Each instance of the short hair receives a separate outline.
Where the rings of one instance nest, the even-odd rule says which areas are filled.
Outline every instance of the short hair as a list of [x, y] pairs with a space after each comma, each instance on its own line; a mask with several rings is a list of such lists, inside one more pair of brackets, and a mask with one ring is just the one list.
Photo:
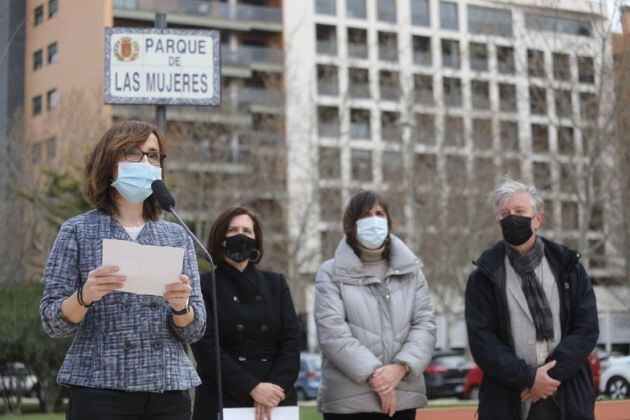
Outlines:
[[[141, 121], [122, 121], [108, 129], [89, 155], [85, 167], [85, 176], [84, 193], [87, 200], [98, 209], [112, 216], [118, 213], [114, 195], [118, 194], [112, 186], [115, 169], [125, 149], [132, 147], [139, 147], [144, 144], [151, 134], [156, 136], [161, 154], [166, 152], [165, 141], [158, 128], [151, 124]], [[163, 214], [155, 196], [151, 195], [143, 202], [143, 217], [147, 220], [156, 220]], [[165, 179], [165, 165], [162, 161], [162, 178]]]
[[264, 251], [263, 248], [263, 235], [261, 223], [254, 213], [245, 207], [237, 206], [225, 210], [218, 215], [211, 227], [207, 245], [208, 250], [212, 257], [215, 264], [219, 264], [223, 262], [225, 258], [222, 248], [222, 244], [227, 234], [231, 220], [240, 215], [246, 215], [252, 218], [256, 243], [255, 247], [259, 252], [257, 259], [250, 261], [254, 264], [258, 264], [262, 259]]
[[494, 190], [491, 195], [491, 203], [495, 212], [495, 216], [499, 218], [499, 208], [502, 202], [516, 194], [521, 193], [526, 193], [529, 195], [532, 207], [536, 213], [543, 212], [543, 200], [539, 195], [535, 186], [507, 178], [505, 178], [501, 185]]
[[[388, 204], [381, 195], [373, 191], [367, 190], [362, 190], [354, 195], [350, 200], [344, 212], [343, 219], [343, 227], [347, 244], [352, 248], [356, 255], [360, 257], [359, 243], [357, 238], [356, 227], [356, 222], [360, 219], [365, 217], [375, 204], [379, 204], [385, 212], [387, 217], [388, 230], [391, 234], [392, 224]], [[389, 259], [390, 248], [389, 235], [385, 243], [385, 248], [382, 254], [383, 258]]]

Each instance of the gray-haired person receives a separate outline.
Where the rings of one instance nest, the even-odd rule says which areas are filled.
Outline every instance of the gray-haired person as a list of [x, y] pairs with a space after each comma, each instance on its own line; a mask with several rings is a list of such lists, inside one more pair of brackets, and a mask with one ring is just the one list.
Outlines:
[[509, 179], [495, 190], [492, 197], [497, 219], [502, 231], [504, 239], [483, 253], [475, 263], [477, 267], [470, 275], [466, 290], [466, 306], [465, 313], [470, 347], [473, 357], [484, 373], [479, 400], [479, 419], [505, 420], [524, 419], [594, 419], [595, 390], [587, 358], [598, 341], [598, 319], [595, 295], [588, 275], [579, 260], [580, 253], [541, 237], [537, 233], [544, 220], [542, 201], [535, 188]]

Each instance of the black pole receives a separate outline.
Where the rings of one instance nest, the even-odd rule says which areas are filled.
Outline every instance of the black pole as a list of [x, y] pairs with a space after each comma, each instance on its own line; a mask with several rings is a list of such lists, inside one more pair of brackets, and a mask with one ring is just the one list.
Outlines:
[[206, 259], [210, 264], [210, 286], [212, 293], [212, 307], [214, 346], [215, 355], [216, 375], [217, 393], [218, 403], [217, 420], [223, 420], [222, 382], [219, 334], [216, 285], [215, 266], [212, 257], [204, 246], [190, 230], [174, 209], [174, 208], [170, 206], [169, 213], [174, 216], [180, 225], [185, 229], [188, 234], [202, 251]]
[[[162, 134], [162, 135], [166, 135], [166, 105], [156, 105], [155, 114], [155, 118], [156, 124]], [[155, 28], [160, 29], [167, 29], [166, 13], [157, 12], [155, 16]]]

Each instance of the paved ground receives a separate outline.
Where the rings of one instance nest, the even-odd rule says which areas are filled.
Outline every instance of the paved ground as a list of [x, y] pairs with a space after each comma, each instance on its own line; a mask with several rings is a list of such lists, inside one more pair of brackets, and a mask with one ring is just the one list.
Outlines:
[[[416, 416], [416, 420], [475, 420], [476, 407], [464, 407], [462, 408], [428, 408], [419, 410]], [[618, 401], [598, 402], [596, 405], [596, 420], [630, 420], [630, 400]]]

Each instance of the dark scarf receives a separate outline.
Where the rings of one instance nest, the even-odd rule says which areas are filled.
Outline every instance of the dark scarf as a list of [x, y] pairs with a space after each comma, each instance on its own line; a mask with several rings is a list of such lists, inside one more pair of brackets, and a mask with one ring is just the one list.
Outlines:
[[553, 321], [552, 313], [542, 285], [536, 275], [535, 270], [541, 264], [544, 254], [544, 245], [541, 238], [537, 237], [534, 245], [530, 251], [526, 254], [521, 256], [511, 247], [506, 244], [506, 253], [511, 264], [517, 274], [521, 277], [522, 287], [535, 326], [537, 341], [551, 340], [554, 336]]

